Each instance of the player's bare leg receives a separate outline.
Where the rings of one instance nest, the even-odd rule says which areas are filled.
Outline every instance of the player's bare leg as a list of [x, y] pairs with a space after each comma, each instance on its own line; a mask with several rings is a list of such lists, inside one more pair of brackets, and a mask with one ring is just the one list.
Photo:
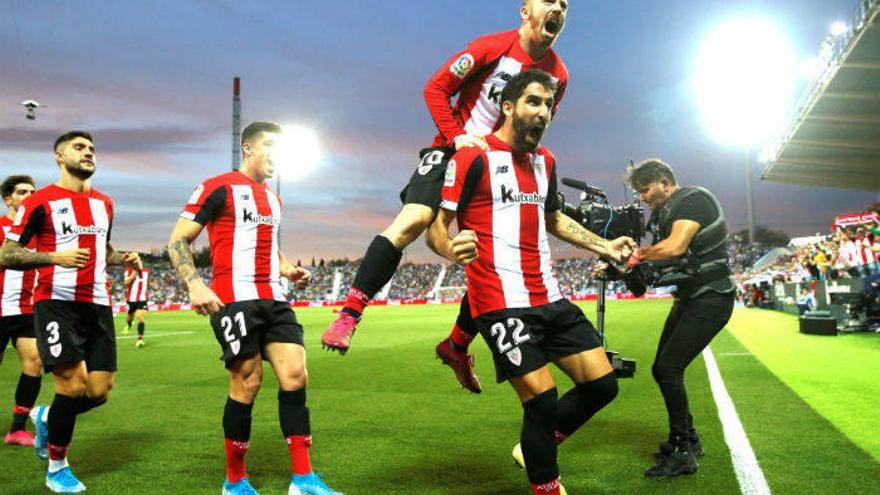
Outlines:
[[229, 392], [223, 415], [223, 426], [225, 441], [226, 465], [226, 479], [223, 486], [223, 494], [256, 494], [247, 477], [245, 465], [245, 458], [249, 445], [251, 431], [253, 403], [260, 389], [263, 375], [263, 365], [261, 357], [257, 355], [235, 360], [228, 367], [230, 381]]
[[339, 351], [343, 355], [348, 351], [356, 326], [369, 302], [378, 291], [390, 281], [398, 265], [404, 249], [421, 235], [434, 219], [435, 211], [431, 208], [422, 204], [406, 203], [389, 227], [379, 235], [375, 237], [368, 248], [347, 296], [345, 304], [338, 317], [322, 335], [322, 346], [327, 349]]
[[328, 487], [312, 469], [309, 451], [312, 441], [310, 422], [310, 411], [306, 404], [306, 390], [308, 382], [308, 374], [306, 366], [306, 353], [303, 346], [292, 343], [273, 342], [266, 345], [265, 353], [274, 370], [279, 382], [278, 401], [278, 411], [281, 430], [289, 450], [291, 465], [291, 476], [288, 491], [289, 495], [307, 494], [312, 495], [338, 495]]
[[28, 337], [19, 337], [14, 344], [21, 364], [21, 373], [15, 393], [15, 404], [13, 410], [13, 420], [9, 431], [5, 437], [5, 444], [10, 445], [34, 446], [35, 436], [25, 429], [27, 418], [34, 405], [40, 390], [42, 374], [42, 368], [36, 344], [36, 339]]

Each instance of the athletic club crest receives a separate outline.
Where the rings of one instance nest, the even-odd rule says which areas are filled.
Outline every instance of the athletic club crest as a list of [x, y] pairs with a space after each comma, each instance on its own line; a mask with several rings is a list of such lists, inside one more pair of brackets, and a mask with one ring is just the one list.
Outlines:
[[509, 360], [516, 366], [520, 366], [522, 361], [522, 356], [520, 348], [516, 347], [506, 353]]
[[50, 346], [49, 350], [51, 355], [56, 358], [60, 356], [62, 348], [62, 346], [59, 342], [55, 344]]
[[240, 341], [236, 340], [231, 342], [230, 343], [230, 347], [232, 351], [233, 354], [236, 355], [239, 353], [240, 349]]

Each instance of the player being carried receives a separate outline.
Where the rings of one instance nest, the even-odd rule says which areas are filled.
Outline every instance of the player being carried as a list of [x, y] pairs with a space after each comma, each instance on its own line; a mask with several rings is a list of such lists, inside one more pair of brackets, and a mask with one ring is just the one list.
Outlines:
[[[39, 394], [41, 384], [42, 368], [37, 349], [33, 321], [33, 291], [35, 280], [35, 270], [18, 271], [0, 268], [0, 363], [2, 363], [6, 345], [11, 341], [17, 352], [21, 365], [21, 372], [15, 392], [15, 401], [11, 426], [5, 437], [5, 445], [34, 446], [34, 435], [25, 429], [27, 419]], [[11, 230], [15, 216], [23, 200], [35, 191], [35, 181], [28, 175], [13, 175], [6, 178], [0, 186], [4, 203], [9, 208], [7, 216], [0, 217], [0, 245]]]
[[[487, 151], [485, 136], [497, 129], [500, 112], [500, 94], [511, 77], [532, 67], [550, 73], [557, 85], [554, 112], [569, 80], [567, 69], [552, 47], [564, 27], [568, 8], [568, 0], [523, 0], [520, 8], [521, 24], [518, 29], [484, 36], [473, 41], [444, 64], [429, 81], [424, 90], [425, 101], [439, 131], [430, 147], [420, 151], [421, 161], [401, 195], [404, 206], [387, 229], [375, 237], [365, 253], [339, 316], [322, 336], [323, 346], [344, 353], [348, 351], [356, 326], [369, 302], [382, 287], [390, 281], [400, 261], [403, 249], [413, 242], [432, 222], [440, 202], [440, 193], [448, 160], [455, 151], [471, 147]], [[482, 388], [473, 372], [473, 357], [466, 352], [477, 331], [470, 316], [468, 295], [464, 296], [456, 323], [448, 337], [436, 346], [437, 356], [452, 368], [462, 386], [478, 394]], [[450, 101], [457, 93], [458, 97], [453, 108]]]
[[125, 333], [127, 334], [130, 329], [134, 319], [137, 318], [137, 339], [135, 345], [136, 349], [144, 347], [145, 318], [148, 311], [148, 296], [150, 277], [150, 270], [145, 267], [140, 270], [127, 269], [124, 278], [124, 283], [126, 286], [126, 299], [128, 304], [128, 308]]
[[[249, 482], [245, 467], [245, 456], [249, 446], [253, 404], [263, 378], [263, 359], [270, 363], [279, 381], [278, 408], [281, 429], [289, 450], [292, 473], [287, 494], [336, 495], [311, 469], [309, 453], [311, 442], [309, 409], [306, 405], [307, 370], [302, 328], [288, 302], [282, 282], [282, 276], [304, 289], [312, 276], [303, 268], [292, 265], [281, 252], [278, 242], [282, 211], [280, 199], [264, 182], [273, 176], [275, 167], [271, 152], [282, 131], [278, 124], [258, 121], [247, 126], [241, 134], [242, 165], [240, 169], [209, 179], [198, 186], [185, 206], [172, 233], [168, 248], [171, 261], [181, 281], [187, 286], [192, 307], [198, 314], [209, 315], [230, 379], [229, 393], [222, 420], [225, 437], [226, 465], [225, 495], [251, 495], [257, 493]], [[210, 288], [205, 285], [195, 268], [190, 246], [207, 226], [213, 273]]]
[[[72, 131], [59, 137], [54, 143], [54, 154], [61, 176], [58, 182], [38, 190], [23, 201], [17, 213], [13, 226], [0, 250], [0, 266], [19, 270], [39, 268], [34, 296], [34, 319], [38, 350], [44, 369], [54, 374], [55, 396], [50, 409], [42, 405], [31, 412], [38, 429], [35, 446], [39, 455], [48, 455], [49, 461], [46, 484], [55, 493], [75, 493], [84, 491], [85, 487], [71, 472], [67, 458], [77, 416], [106, 403], [117, 367], [116, 345], [107, 265], [124, 265], [140, 270], [141, 264], [138, 254], [117, 252], [110, 244], [114, 207], [110, 198], [91, 187], [91, 177], [96, 170], [94, 140], [88, 132]], [[42, 438], [48, 425], [48, 446]], [[35, 251], [25, 249], [30, 244]]]
[[[486, 139], [489, 149], [470, 148], [457, 152], [448, 163], [438, 218], [428, 234], [429, 245], [441, 256], [466, 266], [471, 311], [480, 332], [491, 348], [499, 382], [509, 380], [525, 410], [521, 435], [521, 453], [534, 494], [562, 494], [557, 459], [557, 445], [574, 432], [615, 397], [618, 391], [616, 378], [595, 329], [579, 308], [563, 297], [551, 269], [551, 254], [547, 234], [614, 260], [625, 261], [636, 244], [628, 236], [609, 241], [596, 236], [560, 211], [556, 180], [556, 164], [552, 153], [538, 145], [551, 119], [556, 85], [551, 76], [539, 70], [530, 70], [511, 77], [501, 96], [503, 117], [501, 127]], [[560, 398], [548, 365], [552, 360], [576, 385]], [[449, 224], [457, 217], [460, 233], [450, 240]]]

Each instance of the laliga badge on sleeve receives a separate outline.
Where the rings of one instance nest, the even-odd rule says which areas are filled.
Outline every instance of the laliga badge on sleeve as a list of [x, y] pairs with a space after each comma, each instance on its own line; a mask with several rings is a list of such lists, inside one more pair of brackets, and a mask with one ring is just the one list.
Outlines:
[[472, 55], [468, 53], [464, 53], [450, 66], [450, 70], [458, 79], [464, 79], [474, 66], [474, 59]]
[[455, 182], [456, 170], [456, 164], [455, 160], [450, 160], [448, 163], [445, 175], [444, 186], [453, 186]]

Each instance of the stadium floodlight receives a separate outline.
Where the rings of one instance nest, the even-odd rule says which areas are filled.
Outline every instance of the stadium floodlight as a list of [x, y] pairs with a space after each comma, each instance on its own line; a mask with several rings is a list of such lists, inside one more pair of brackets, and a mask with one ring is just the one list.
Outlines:
[[751, 147], [777, 135], [781, 129], [795, 85], [796, 64], [792, 49], [784, 34], [771, 23], [764, 20], [744, 18], [726, 22], [709, 35], [698, 55], [693, 83], [694, 93], [700, 105], [706, 126], [712, 135], [721, 143], [738, 147]]
[[745, 151], [746, 201], [749, 242], [754, 242], [754, 216], [750, 164], [752, 149], [780, 135], [794, 90], [797, 71], [794, 54], [786, 37], [772, 22], [755, 18], [739, 18], [720, 25], [707, 38], [698, 54], [693, 82], [694, 94], [699, 104], [706, 127], [716, 140], [725, 145], [737, 147]]
[[801, 68], [802, 74], [810, 81], [816, 80], [821, 75], [825, 65], [820, 57], [814, 57], [801, 62]]
[[830, 34], [835, 37], [840, 36], [846, 33], [848, 29], [848, 27], [846, 23], [842, 21], [836, 21], [831, 24], [829, 30]]
[[303, 126], [295, 125], [283, 125], [279, 142], [275, 144], [275, 149], [272, 153], [276, 168], [275, 174], [278, 180], [293, 181], [299, 181], [311, 174], [321, 161], [321, 151], [317, 135], [313, 130]]

